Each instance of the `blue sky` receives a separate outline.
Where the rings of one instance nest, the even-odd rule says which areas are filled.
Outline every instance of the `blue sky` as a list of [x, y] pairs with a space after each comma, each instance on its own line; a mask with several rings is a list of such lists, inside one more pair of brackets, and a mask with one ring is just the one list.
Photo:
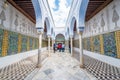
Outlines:
[[54, 21], [56, 27], [65, 27], [65, 25], [68, 15], [70, 9], [71, 3], [72, 0], [48, 0], [48, 4], [49, 3], [52, 14]]

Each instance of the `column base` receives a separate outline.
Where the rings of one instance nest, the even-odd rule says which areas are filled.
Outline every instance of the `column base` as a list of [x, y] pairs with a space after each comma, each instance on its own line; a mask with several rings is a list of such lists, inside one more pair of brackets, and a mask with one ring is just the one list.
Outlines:
[[37, 64], [36, 68], [41, 68], [42, 67], [41, 64]]
[[80, 65], [80, 68], [85, 68], [84, 65]]

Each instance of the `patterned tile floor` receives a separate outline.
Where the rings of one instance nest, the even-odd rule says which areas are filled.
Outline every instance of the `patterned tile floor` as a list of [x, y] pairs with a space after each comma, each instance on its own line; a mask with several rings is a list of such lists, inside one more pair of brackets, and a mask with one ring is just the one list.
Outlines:
[[[84, 55], [84, 63], [86, 71], [87, 71], [93, 75], [99, 80], [120, 80], [120, 68], [115, 67], [106, 63], [100, 61], [90, 57], [86, 55]], [[74, 52], [74, 56], [78, 61], [79, 59], [79, 54], [75, 53]]]
[[[37, 62], [37, 55], [31, 57], [29, 57], [16, 63], [10, 65], [4, 68], [0, 69], [0, 80], [23, 80], [34, 70], [35, 70]], [[42, 55], [42, 59], [43, 61], [46, 57], [46, 55]]]
[[89, 57], [85, 55], [84, 54], [84, 59], [85, 63], [84, 63], [86, 70], [90, 72], [92, 74], [99, 80], [120, 80], [120, 68], [115, 67], [111, 65], [105, 63]]
[[18, 62], [14, 64], [8, 66], [4, 68], [0, 69], [0, 80], [24, 80], [24, 79], [29, 73], [30, 75], [30, 71], [31, 72], [35, 69], [36, 65], [36, 56], [32, 57], [30, 57], [21, 61]]
[[42, 62], [42, 66], [40, 70], [38, 72], [33, 78], [32, 80], [97, 80], [96, 78], [89, 74], [84, 70], [79, 68], [79, 63], [76, 59], [72, 58], [69, 54], [67, 54], [60, 52], [61, 53], [56, 52], [58, 53], [54, 54], [51, 56], [47, 58]]
[[[44, 54], [42, 54], [42, 61], [43, 59], [42, 67], [34, 77], [33, 80], [91, 80], [89, 79], [93, 80], [97, 80], [93, 77], [94, 75], [98, 80], [120, 80], [120, 69], [118, 68], [105, 63], [92, 58], [88, 56], [84, 55], [84, 60], [85, 70], [80, 69], [78, 63], [79, 65], [79, 62], [75, 60], [78, 59], [79, 61], [79, 55], [77, 54], [72, 55], [77, 59], [72, 58], [69, 56], [63, 53], [59, 54], [61, 53], [56, 52], [57, 55], [53, 55], [50, 57], [46, 58], [48, 54], [46, 53], [48, 52], [44, 52]], [[24, 80], [29, 74], [35, 70], [37, 61], [37, 56], [32, 56], [16, 63], [10, 65], [4, 68], [0, 69], [0, 80]], [[92, 77], [90, 74], [92, 74], [93, 75]], [[87, 73], [91, 73], [89, 74]], [[30, 78], [29, 80], [31, 80]]]

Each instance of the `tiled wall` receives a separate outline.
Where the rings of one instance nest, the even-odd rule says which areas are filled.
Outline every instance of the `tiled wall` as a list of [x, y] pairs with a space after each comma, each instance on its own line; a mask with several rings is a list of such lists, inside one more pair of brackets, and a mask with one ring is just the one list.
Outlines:
[[27, 51], [35, 49], [39, 48], [38, 47], [38, 38], [36, 38], [28, 36], [23, 35], [19, 33], [14, 32], [2, 29], [0, 29], [0, 57], [6, 56], [9, 55], [17, 54], [18, 53]]
[[48, 40], [42, 40], [42, 47], [47, 47], [48, 45]]
[[79, 48], [79, 40], [77, 39], [78, 40], [73, 40], [73, 47]]
[[99, 12], [95, 15], [89, 20], [85, 23], [85, 29], [83, 33], [83, 42], [84, 46], [83, 44], [84, 49], [92, 52], [98, 53], [109, 56], [116, 58], [120, 58], [120, 25], [119, 27], [120, 23], [120, 8], [119, 10], [120, 6], [119, 7], [120, 3], [120, 0], [114, 0]]
[[112, 32], [99, 35], [86, 38], [83, 39], [83, 43], [84, 49], [90, 51], [95, 52], [109, 56], [117, 58], [120, 58], [120, 31], [114, 31], [116, 32]]

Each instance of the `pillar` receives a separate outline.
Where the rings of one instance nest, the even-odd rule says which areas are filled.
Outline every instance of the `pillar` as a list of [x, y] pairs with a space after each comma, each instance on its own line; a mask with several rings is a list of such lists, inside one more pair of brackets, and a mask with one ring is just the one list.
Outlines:
[[51, 56], [50, 51], [50, 35], [48, 35], [48, 56]]
[[42, 33], [40, 33], [39, 38], [39, 44], [38, 55], [38, 59], [37, 68], [40, 68], [41, 66], [41, 52], [42, 40]]
[[73, 56], [73, 45], [72, 40], [73, 36], [70, 36], [70, 42], [71, 48], [70, 46], [71, 50], [70, 48], [71, 52], [70, 50], [71, 53], [71, 56]]
[[54, 47], [55, 40], [53, 38], [52, 43], [52, 52], [54, 52], [53, 46]]
[[79, 35], [79, 48], [80, 52], [79, 50], [80, 54], [80, 68], [83, 68], [84, 67], [83, 62], [83, 53], [82, 40], [82, 32], [80, 32]]
[[68, 53], [69, 51], [69, 43], [67, 39], [65, 42], [65, 52]]

